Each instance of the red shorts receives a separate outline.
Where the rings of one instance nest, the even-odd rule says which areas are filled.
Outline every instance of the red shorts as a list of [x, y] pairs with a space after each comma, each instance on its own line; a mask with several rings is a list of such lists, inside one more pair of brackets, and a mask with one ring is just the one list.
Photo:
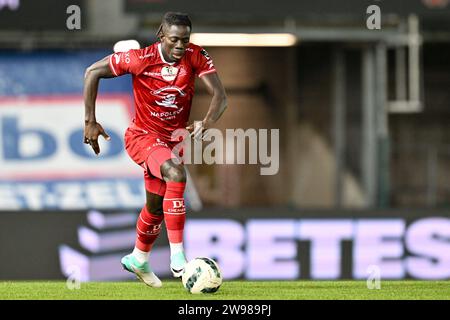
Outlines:
[[125, 133], [125, 148], [128, 154], [134, 162], [143, 167], [144, 171], [145, 188], [148, 192], [162, 196], [164, 196], [166, 188], [166, 184], [162, 177], [160, 167], [167, 160], [178, 157], [172, 152], [172, 150], [178, 142], [167, 141], [154, 134], [145, 133], [143, 130], [135, 128], [128, 128]]

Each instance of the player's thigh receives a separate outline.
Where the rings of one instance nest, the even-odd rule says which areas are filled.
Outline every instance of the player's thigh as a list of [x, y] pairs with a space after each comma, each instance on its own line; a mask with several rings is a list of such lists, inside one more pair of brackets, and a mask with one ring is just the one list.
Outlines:
[[174, 163], [178, 162], [176, 156], [169, 147], [161, 146], [155, 147], [150, 150], [146, 161], [146, 165], [147, 169], [150, 173], [152, 175], [160, 179], [164, 179], [164, 173], [162, 170], [163, 164], [169, 161], [169, 162]]

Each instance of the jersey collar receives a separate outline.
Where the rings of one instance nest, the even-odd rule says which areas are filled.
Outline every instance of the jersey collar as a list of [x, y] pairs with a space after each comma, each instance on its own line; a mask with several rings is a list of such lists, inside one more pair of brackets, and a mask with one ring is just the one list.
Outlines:
[[158, 43], [158, 50], [161, 60], [165, 63], [170, 65], [174, 65], [176, 63], [174, 62], [170, 62], [166, 61], [162, 53], [161, 43]]

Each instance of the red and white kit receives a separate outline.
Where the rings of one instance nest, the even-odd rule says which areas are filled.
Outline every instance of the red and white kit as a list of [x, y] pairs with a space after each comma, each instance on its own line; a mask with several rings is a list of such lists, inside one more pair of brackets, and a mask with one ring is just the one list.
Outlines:
[[194, 91], [195, 77], [216, 72], [212, 59], [205, 50], [194, 44], [189, 45], [182, 59], [172, 63], [165, 61], [161, 51], [161, 44], [159, 42], [142, 49], [130, 50], [126, 52], [111, 54], [109, 63], [112, 72], [118, 76], [128, 73], [132, 74], [136, 114], [131, 125], [125, 133], [125, 146], [129, 155], [134, 161], [145, 169], [145, 177], [146, 187], [149, 192], [163, 196], [165, 191], [165, 183], [161, 179], [160, 167], [163, 162], [174, 157], [170, 150], [179, 142], [171, 141], [172, 132], [177, 129], [187, 127]]
[[159, 215], [148, 212], [147, 207], [143, 207], [137, 223], [137, 231], [136, 248], [145, 252], [150, 251], [153, 244], [160, 231], [162, 220], [165, 220], [170, 244], [182, 242], [185, 219], [184, 192], [186, 182], [165, 182], [162, 178], [160, 167], [166, 161], [172, 158], [176, 158], [171, 149], [180, 141], [170, 141], [174, 130], [187, 127], [194, 91], [195, 77], [216, 72], [212, 59], [205, 50], [193, 43], [188, 46], [184, 55], [178, 62], [169, 63], [164, 59], [161, 49], [161, 43], [157, 43], [142, 49], [130, 50], [126, 52], [112, 54], [109, 59], [110, 68], [114, 75], [119, 76], [127, 73], [132, 74], [136, 115], [125, 134], [125, 147], [128, 154], [136, 163], [144, 168], [145, 187], [148, 192], [163, 196], [163, 207], [164, 215]]

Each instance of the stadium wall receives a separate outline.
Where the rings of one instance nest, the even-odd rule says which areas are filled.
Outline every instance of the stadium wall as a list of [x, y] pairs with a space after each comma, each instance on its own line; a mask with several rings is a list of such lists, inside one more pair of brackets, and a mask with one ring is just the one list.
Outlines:
[[[134, 198], [128, 197], [110, 209], [134, 206], [130, 201], [143, 201], [143, 194], [131, 189], [142, 182], [140, 170], [126, 155], [121, 140], [132, 110], [131, 81], [129, 76], [101, 81], [99, 97], [99, 116], [116, 139], [106, 143], [100, 138], [101, 148], [109, 157], [88, 157], [90, 151], [82, 143], [82, 127], [83, 111], [82, 90], [84, 70], [93, 62], [110, 53], [110, 50], [51, 50], [26, 52], [10, 50], [0, 52], [0, 209], [80, 209], [96, 207], [92, 200], [70, 205], [59, 203], [59, 196], [50, 197], [45, 201], [29, 203], [34, 194], [58, 189], [61, 182], [83, 187], [86, 181], [95, 182], [93, 189], [103, 186], [115, 190], [123, 188], [112, 181], [119, 179]], [[295, 128], [289, 129], [287, 120], [289, 97], [287, 86], [291, 85], [287, 70], [292, 67], [287, 59], [289, 48], [211, 48], [210, 53], [214, 59], [228, 93], [229, 107], [218, 124], [218, 128], [223, 130], [227, 128], [280, 129], [280, 165], [278, 175], [262, 177], [259, 173], [261, 165], [203, 165], [188, 166], [204, 205], [236, 208], [240, 206], [269, 206], [290, 204], [303, 208], [333, 208], [335, 200], [334, 184], [336, 164], [333, 147], [331, 95], [331, 60], [332, 44], [302, 44], [296, 51], [297, 66], [295, 87], [298, 118], [294, 120]], [[391, 174], [392, 184], [391, 205], [395, 207], [428, 206], [448, 206], [449, 191], [447, 182], [450, 176], [448, 147], [450, 134], [447, 123], [449, 74], [444, 71], [448, 64], [449, 45], [424, 44], [425, 111], [417, 114], [393, 114], [388, 118], [392, 139]], [[347, 208], [359, 207], [364, 204], [364, 193], [361, 187], [361, 142], [360, 51], [349, 48], [346, 52], [348, 71], [348, 104], [343, 204]], [[209, 107], [210, 97], [202, 83], [198, 81], [197, 93], [194, 99], [191, 120], [201, 118]], [[55, 169], [54, 162], [67, 163], [75, 170], [63, 172], [57, 177], [47, 175]], [[109, 168], [110, 174], [94, 178], [87, 170], [95, 171], [99, 168]]]

